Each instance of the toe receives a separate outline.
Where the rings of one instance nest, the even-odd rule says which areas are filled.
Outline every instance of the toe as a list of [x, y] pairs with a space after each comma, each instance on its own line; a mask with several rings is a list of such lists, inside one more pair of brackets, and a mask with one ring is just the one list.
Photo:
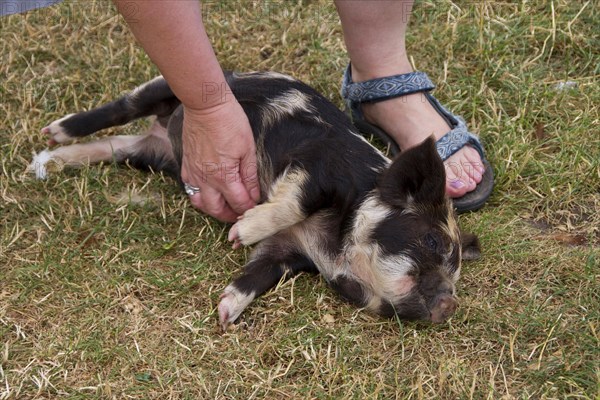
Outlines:
[[471, 191], [475, 190], [478, 183], [482, 181], [483, 165], [479, 153], [473, 148], [466, 146], [450, 157], [445, 162], [447, 180], [446, 191], [450, 198], [455, 198], [460, 197]]
[[467, 186], [462, 180], [458, 179], [453, 179], [451, 178], [447, 180], [446, 192], [450, 198], [457, 198], [463, 196], [468, 190]]
[[463, 164], [466, 175], [477, 184], [477, 183], [481, 182], [483, 174], [485, 171], [481, 158], [479, 154], [476, 150], [471, 147], [466, 147], [462, 150], [463, 160]]
[[444, 162], [446, 173], [446, 192], [450, 198], [462, 197], [468, 190], [468, 180], [465, 180], [464, 172], [460, 160], [458, 153], [450, 157]]

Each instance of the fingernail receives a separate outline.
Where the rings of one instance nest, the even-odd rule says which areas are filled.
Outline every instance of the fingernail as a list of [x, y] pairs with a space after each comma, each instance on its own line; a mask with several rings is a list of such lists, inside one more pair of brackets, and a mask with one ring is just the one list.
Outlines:
[[460, 180], [454, 180], [450, 182], [450, 186], [455, 189], [460, 189], [464, 187], [465, 185], [465, 183]]
[[260, 199], [260, 188], [256, 187], [255, 187], [251, 189], [250, 194], [251, 198], [256, 202], [258, 202]]

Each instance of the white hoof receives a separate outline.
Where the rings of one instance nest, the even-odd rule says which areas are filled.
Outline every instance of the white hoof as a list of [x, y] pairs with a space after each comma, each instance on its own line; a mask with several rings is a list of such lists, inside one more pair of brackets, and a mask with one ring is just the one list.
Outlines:
[[68, 135], [65, 130], [61, 125], [62, 121], [63, 121], [75, 114], [69, 114], [60, 119], [54, 121], [47, 126], [42, 129], [42, 133], [43, 133], [49, 136], [49, 142], [51, 145], [68, 143], [74, 139], [74, 138]]
[[225, 290], [223, 294], [221, 295], [218, 307], [219, 319], [219, 323], [224, 333], [227, 329], [227, 327], [235, 321], [243, 311], [252, 301], [255, 297], [254, 293], [247, 294], [243, 294], [237, 289], [230, 285]]

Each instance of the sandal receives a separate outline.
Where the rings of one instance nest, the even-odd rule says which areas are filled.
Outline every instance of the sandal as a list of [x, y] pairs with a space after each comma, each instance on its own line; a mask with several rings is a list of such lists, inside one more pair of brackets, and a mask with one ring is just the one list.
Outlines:
[[425, 73], [417, 71], [409, 73], [359, 82], [352, 82], [351, 70], [349, 65], [344, 75], [341, 93], [346, 102], [348, 110], [354, 124], [364, 136], [372, 135], [382, 141], [387, 145], [392, 156], [400, 152], [398, 145], [387, 133], [377, 126], [366, 121], [360, 107], [361, 103], [382, 101], [401, 96], [422, 92], [434, 108], [445, 120], [452, 129], [435, 143], [437, 151], [443, 162], [466, 145], [471, 146], [477, 150], [484, 165], [485, 171], [481, 181], [473, 191], [467, 193], [461, 197], [452, 199], [455, 208], [458, 213], [477, 210], [483, 206], [491, 194], [494, 184], [494, 177], [492, 167], [485, 158], [484, 151], [478, 136], [469, 132], [463, 119], [449, 112], [429, 92], [436, 87]]

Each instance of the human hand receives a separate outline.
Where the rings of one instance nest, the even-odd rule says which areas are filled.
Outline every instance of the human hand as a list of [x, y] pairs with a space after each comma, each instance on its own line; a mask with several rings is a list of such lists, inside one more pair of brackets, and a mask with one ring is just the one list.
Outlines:
[[209, 108], [200, 110], [184, 107], [184, 114], [182, 140], [183, 150], [181, 176], [183, 182], [199, 189], [198, 193], [189, 196], [193, 206], [222, 221], [233, 222], [245, 211], [253, 207], [260, 198], [260, 190], [257, 176], [256, 149], [253, 134], [246, 115], [237, 100], [230, 98], [225, 101]]

